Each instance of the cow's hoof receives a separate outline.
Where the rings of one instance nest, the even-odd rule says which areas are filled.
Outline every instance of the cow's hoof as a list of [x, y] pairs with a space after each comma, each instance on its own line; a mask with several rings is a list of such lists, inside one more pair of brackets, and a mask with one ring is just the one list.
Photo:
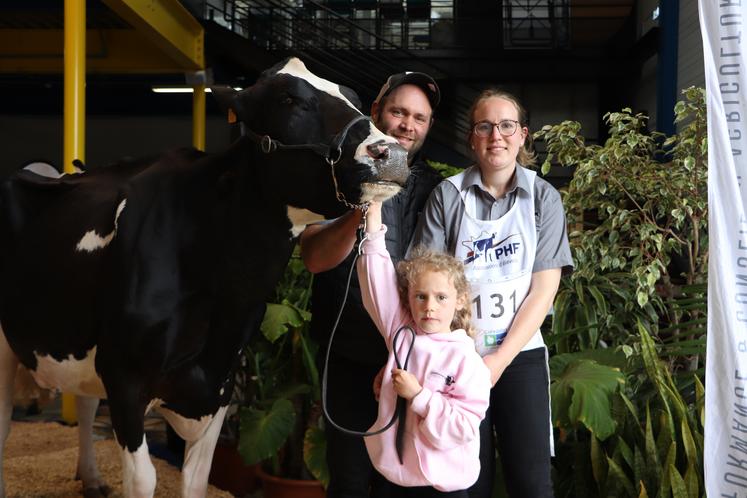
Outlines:
[[100, 498], [109, 496], [112, 492], [112, 488], [105, 484], [101, 485], [97, 487], [84, 488], [83, 493], [84, 498]]

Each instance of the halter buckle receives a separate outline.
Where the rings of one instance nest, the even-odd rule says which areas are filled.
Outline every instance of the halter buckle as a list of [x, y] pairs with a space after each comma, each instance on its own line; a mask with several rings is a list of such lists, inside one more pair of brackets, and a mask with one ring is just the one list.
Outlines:
[[260, 141], [260, 147], [263, 152], [267, 154], [271, 153], [277, 149], [277, 145], [273, 139], [268, 135], [263, 135]]
[[334, 166], [341, 159], [342, 155], [342, 148], [340, 145], [336, 150], [336, 157], [333, 158], [331, 153], [333, 149], [330, 149], [330, 151], [325, 159], [330, 166]]

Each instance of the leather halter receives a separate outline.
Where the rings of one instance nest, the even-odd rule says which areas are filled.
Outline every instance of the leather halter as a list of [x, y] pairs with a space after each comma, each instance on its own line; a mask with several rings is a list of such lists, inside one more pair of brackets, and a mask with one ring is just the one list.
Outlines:
[[362, 114], [356, 116], [349, 121], [338, 134], [333, 137], [329, 144], [319, 143], [293, 144], [285, 144], [267, 135], [260, 135], [251, 130], [242, 122], [240, 122], [241, 132], [242, 136], [246, 136], [259, 145], [262, 152], [267, 154], [281, 150], [310, 150], [323, 157], [330, 166], [337, 199], [347, 207], [354, 209], [359, 209], [365, 204], [353, 204], [346, 200], [344, 195], [339, 189], [335, 173], [334, 166], [341, 159], [342, 153], [342, 147], [351, 128], [357, 123], [364, 120], [372, 123], [371, 118]]

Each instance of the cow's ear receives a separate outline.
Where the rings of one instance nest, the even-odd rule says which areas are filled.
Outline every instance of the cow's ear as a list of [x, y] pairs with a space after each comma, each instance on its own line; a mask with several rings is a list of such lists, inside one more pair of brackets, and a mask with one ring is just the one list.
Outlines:
[[238, 92], [229, 86], [211, 86], [211, 92], [215, 97], [220, 107], [226, 114], [229, 123], [233, 123], [240, 119], [242, 114], [237, 96]]
[[360, 112], [362, 107], [362, 103], [359, 97], [355, 91], [348, 87], [339, 84], [340, 91]]

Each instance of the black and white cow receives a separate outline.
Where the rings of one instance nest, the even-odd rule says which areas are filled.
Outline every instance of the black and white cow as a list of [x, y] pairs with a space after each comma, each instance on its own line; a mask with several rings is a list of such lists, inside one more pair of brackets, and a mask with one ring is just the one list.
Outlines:
[[[0, 434], [3, 444], [9, 427], [13, 375], [18, 360], [28, 368], [40, 384], [80, 395], [79, 412], [82, 426], [90, 425], [98, 398], [108, 398], [115, 437], [122, 448], [123, 484], [127, 497], [152, 497], [156, 479], [144, 436], [144, 414], [157, 409], [186, 441], [182, 496], [204, 496], [213, 451], [231, 394], [232, 374], [243, 346], [262, 320], [266, 300], [280, 276], [293, 248], [287, 206], [303, 207], [330, 217], [339, 215], [348, 208], [339, 199], [355, 202], [386, 185], [403, 183], [407, 176], [406, 152], [393, 139], [378, 131], [352, 104], [358, 99], [347, 89], [315, 76], [297, 59], [291, 59], [265, 72], [254, 86], [240, 92], [215, 88], [214, 93], [238, 118], [246, 133], [222, 154], [210, 155], [184, 148], [152, 159], [134, 160], [52, 180], [24, 170], [0, 183]], [[87, 490], [94, 494], [105, 491], [96, 471], [89, 439], [83, 441], [78, 469]]]

